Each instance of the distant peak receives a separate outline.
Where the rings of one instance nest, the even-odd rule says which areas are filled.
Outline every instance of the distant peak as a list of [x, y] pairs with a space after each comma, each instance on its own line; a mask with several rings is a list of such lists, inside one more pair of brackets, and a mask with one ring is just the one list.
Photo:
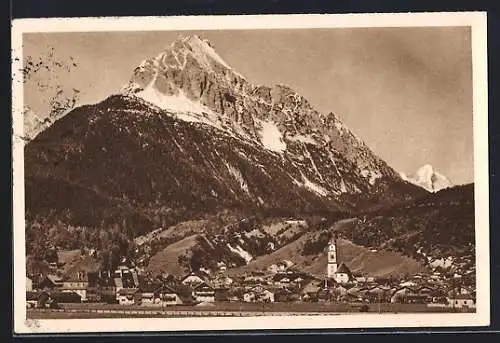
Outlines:
[[197, 44], [202, 44], [206, 45], [211, 48], [213, 47], [213, 46], [212, 42], [205, 38], [205, 39], [197, 35], [190, 35], [182, 38], [182, 41], [186, 43]]
[[191, 35], [185, 36], [181, 39], [186, 42], [188, 41], [195, 40], [201, 40], [201, 39], [198, 35], [194, 34], [196, 35]]
[[436, 192], [442, 189], [447, 188], [453, 186], [450, 180], [445, 176], [436, 171], [436, 170], [433, 166], [429, 164], [425, 164], [417, 170], [417, 171], [414, 175], [408, 176], [404, 173], [400, 173], [403, 180], [410, 182], [419, 186], [431, 192]]
[[426, 172], [430, 172], [430, 173], [434, 172], [434, 170], [433, 166], [429, 164], [427, 164], [423, 165], [420, 169], [419, 167], [419, 171]]

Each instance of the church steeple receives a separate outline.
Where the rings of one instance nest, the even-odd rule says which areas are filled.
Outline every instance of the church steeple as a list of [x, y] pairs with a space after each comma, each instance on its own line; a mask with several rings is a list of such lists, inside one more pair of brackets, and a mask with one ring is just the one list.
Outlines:
[[329, 278], [333, 278], [338, 269], [337, 252], [337, 241], [335, 235], [331, 238], [331, 239], [328, 245], [328, 249], [327, 256], [328, 260], [327, 267], [327, 277]]

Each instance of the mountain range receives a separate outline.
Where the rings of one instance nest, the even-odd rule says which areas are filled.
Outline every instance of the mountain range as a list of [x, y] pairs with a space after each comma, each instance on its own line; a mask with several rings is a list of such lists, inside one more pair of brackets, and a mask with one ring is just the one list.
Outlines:
[[[75, 108], [34, 137], [25, 147], [26, 207], [28, 226], [35, 222], [43, 226], [66, 225], [81, 233], [83, 227], [94, 231], [118, 229], [130, 238], [137, 238], [156, 230], [161, 232], [186, 222], [219, 215], [221, 223], [230, 216], [296, 217], [317, 215], [343, 218], [415, 201], [429, 194], [422, 186], [432, 191], [443, 185], [432, 172], [430, 188], [420, 181], [429, 179], [427, 169], [420, 173], [422, 179], [405, 179], [377, 155], [345, 126], [334, 113], [320, 113], [303, 97], [286, 85], [253, 85], [230, 67], [215, 51], [211, 43], [195, 35], [177, 40], [156, 56], [145, 60], [134, 70], [129, 83], [124, 86], [119, 94], [114, 94], [99, 103]], [[105, 247], [101, 235], [95, 240]], [[185, 239], [187, 234], [177, 234], [176, 238]]]

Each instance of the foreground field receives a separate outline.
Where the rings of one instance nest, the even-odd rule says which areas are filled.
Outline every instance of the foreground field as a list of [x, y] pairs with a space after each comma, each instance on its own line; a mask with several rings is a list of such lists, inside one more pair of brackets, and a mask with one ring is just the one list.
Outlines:
[[[104, 304], [62, 304], [61, 309], [52, 310], [29, 309], [26, 316], [31, 319], [86, 318], [164, 317], [235, 316], [254, 316], [271, 315], [275, 316], [292, 315], [328, 315], [346, 313], [361, 313], [361, 304], [291, 303], [272, 303], [268, 304], [256, 303], [224, 303], [220, 302], [207, 307], [189, 306], [171, 306], [163, 308], [157, 307], [112, 305]], [[428, 307], [424, 304], [368, 304], [364, 312], [373, 313], [418, 313], [433, 312], [450, 313], [459, 311], [450, 308], [436, 307]]]

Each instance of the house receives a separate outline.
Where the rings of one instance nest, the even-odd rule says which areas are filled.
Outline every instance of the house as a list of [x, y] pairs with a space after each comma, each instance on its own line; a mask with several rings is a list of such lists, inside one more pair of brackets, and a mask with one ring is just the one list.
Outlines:
[[[39, 286], [40, 282], [46, 277], [42, 274], [28, 274], [27, 277], [28, 278], [31, 280], [31, 286], [33, 291], [38, 290], [39, 290]], [[27, 282], [27, 287], [28, 285], [28, 280]]]
[[415, 291], [409, 286], [404, 286], [399, 288], [394, 291], [393, 292], [391, 296], [391, 303], [406, 303], [406, 296], [409, 294], [415, 294]]
[[357, 283], [363, 283], [367, 282], [367, 277], [365, 276], [355, 276], [354, 279]]
[[31, 278], [27, 277], [26, 278], [26, 291], [32, 291], [33, 289], [33, 282]]
[[390, 299], [391, 303], [419, 303], [424, 304], [428, 302], [428, 296], [425, 294], [420, 294], [417, 289], [406, 286], [399, 289], [395, 291], [392, 295]]
[[277, 264], [274, 264], [270, 265], [267, 269], [269, 272], [274, 273], [278, 273], [279, 271], [279, 266], [278, 268]]
[[123, 280], [120, 278], [115, 277], [114, 279], [113, 277], [113, 282], [114, 288], [115, 286], [117, 290], [118, 290], [122, 288], [126, 288], [128, 287], [124, 287]]
[[65, 273], [61, 281], [61, 290], [64, 292], [74, 292], [80, 295], [83, 301], [86, 301], [89, 296], [89, 290], [97, 288], [101, 276], [100, 261], [94, 257], [88, 256], [82, 256], [77, 260], [75, 261]]
[[84, 302], [87, 298], [87, 291], [89, 287], [90, 283], [88, 275], [85, 271], [79, 271], [75, 273], [71, 273], [62, 280], [60, 289], [64, 292], [72, 293], [73, 292], [78, 294]]
[[290, 284], [291, 280], [291, 277], [288, 275], [284, 273], [278, 273], [273, 276], [271, 280], [272, 280], [273, 284], [280, 287], [286, 287]]
[[365, 290], [364, 295], [370, 300], [374, 302], [389, 302], [391, 299], [391, 288], [386, 286], [380, 285], [375, 285]]
[[252, 275], [248, 276], [245, 276], [245, 277], [242, 283], [245, 287], [250, 288], [251, 288], [257, 285], [263, 285], [267, 283], [265, 277], [261, 275]]
[[122, 266], [118, 266], [116, 270], [115, 270], [113, 274], [114, 278], [120, 278], [120, 280], [123, 276], [123, 272], [126, 270], [129, 270], [129, 268], [125, 266], [121, 265]]
[[131, 305], [137, 302], [138, 298], [139, 295], [140, 297], [139, 289], [137, 288], [123, 288], [119, 290], [118, 289], [116, 296], [117, 302], [121, 305]]
[[51, 292], [50, 297], [55, 301], [58, 303], [81, 303], [82, 299], [81, 295], [75, 292], [67, 291], [54, 291], [56, 292]]
[[38, 287], [41, 290], [50, 290], [58, 288], [62, 286], [62, 278], [56, 275], [50, 274], [42, 278], [43, 279], [39, 282]]
[[245, 292], [243, 296], [243, 301], [246, 302], [254, 302], [256, 301], [256, 297], [255, 293], [249, 290], [250, 291]]
[[233, 279], [228, 276], [220, 274], [213, 279], [211, 283], [217, 288], [223, 288], [231, 286], [233, 283]]
[[307, 295], [307, 299], [309, 299], [312, 297], [316, 296], [317, 292], [320, 290], [322, 285], [321, 281], [315, 280], [313, 280], [304, 286], [301, 292], [303, 296], [303, 297]]
[[430, 302], [436, 304], [448, 304], [448, 299], [444, 290], [438, 289], [434, 289], [432, 293], [430, 295]]
[[427, 298], [428, 302], [432, 302], [433, 296], [435, 292], [435, 291], [432, 287], [424, 285], [417, 289], [418, 294], [423, 295], [425, 295]]
[[183, 304], [185, 300], [189, 300], [184, 298], [182, 292], [168, 285], [164, 284], [154, 290], [154, 294], [155, 298], [154, 303], [164, 306], [167, 306]]
[[155, 305], [155, 301], [157, 303], [161, 302], [159, 298], [155, 296], [155, 289], [158, 288], [158, 285], [152, 284], [145, 284], [147, 285], [143, 285], [138, 289], [137, 294], [138, 294], [137, 299], [140, 299], [139, 304], [145, 306], [150, 306]]
[[294, 264], [292, 261], [288, 260], [284, 260], [279, 262], [275, 265], [276, 267], [278, 272], [282, 272], [285, 271], [295, 265]]
[[193, 272], [188, 275], [184, 277], [181, 281], [182, 284], [190, 287], [193, 288], [201, 284], [205, 283], [205, 280], [199, 275]]
[[124, 265], [120, 265], [122, 266], [117, 267], [113, 275], [114, 279], [121, 279], [121, 281], [123, 285], [123, 287], [128, 288], [135, 288], [139, 287], [139, 283], [137, 271]]
[[467, 308], [474, 309], [476, 306], [476, 299], [472, 295], [464, 294], [457, 294], [447, 298], [448, 302], [448, 306], [452, 308]]
[[223, 272], [227, 270], [227, 266], [225, 262], [218, 262], [217, 265], [218, 270], [221, 272]]
[[255, 286], [246, 292], [243, 296], [244, 303], [245, 302], [274, 302], [275, 300], [275, 296], [273, 292], [261, 286]]
[[37, 306], [39, 297], [41, 293], [42, 292], [26, 291], [26, 304], [27, 308], [34, 308]]
[[204, 282], [203, 283], [196, 285], [193, 289], [192, 295], [196, 302], [215, 302], [215, 288], [210, 285]]
[[[357, 285], [359, 286], [355, 286], [348, 289], [346, 295], [348, 300], [349, 299], [357, 299], [359, 298], [364, 300], [366, 292], [372, 287], [370, 286], [361, 286]], [[347, 298], [345, 297], [341, 297], [341, 299], [343, 298]]]
[[467, 287], [464, 286], [460, 286], [454, 289], [453, 290], [454, 293], [458, 293], [464, 295], [471, 295], [475, 292], [473, 290]]
[[334, 276], [334, 280], [338, 283], [343, 284], [348, 283], [354, 279], [352, 275], [352, 273], [347, 266], [343, 263], [342, 262], [336, 271], [335, 270]]
[[413, 281], [405, 281], [401, 282], [399, 286], [402, 287], [416, 287], [417, 285], [417, 283]]

